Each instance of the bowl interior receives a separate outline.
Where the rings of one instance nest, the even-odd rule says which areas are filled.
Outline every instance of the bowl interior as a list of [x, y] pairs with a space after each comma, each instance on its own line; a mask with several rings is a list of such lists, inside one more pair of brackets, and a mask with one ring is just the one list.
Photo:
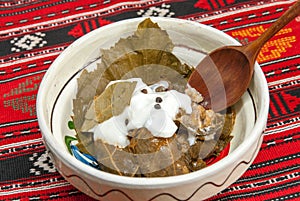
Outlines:
[[[70, 155], [64, 141], [65, 135], [74, 136], [76, 133], [68, 128], [68, 121], [71, 120], [72, 112], [72, 102], [76, 95], [77, 89], [77, 83], [76, 79], [80, 74], [81, 70], [85, 68], [90, 70], [96, 67], [97, 62], [100, 62], [99, 56], [100, 48], [106, 49], [114, 45], [121, 37], [125, 37], [132, 34], [136, 29], [137, 25], [143, 19], [131, 19], [105, 26], [90, 33], [82, 37], [67, 48], [54, 62], [46, 74], [41, 84], [39, 92], [37, 106], [39, 122], [44, 136], [45, 141], [55, 148], [57, 153], [62, 160], [70, 160]], [[204, 54], [214, 49], [223, 45], [233, 44], [240, 45], [237, 41], [225, 34], [212, 28], [193, 22], [189, 22], [176, 19], [154, 18], [152, 20], [158, 23], [161, 28], [167, 31], [175, 46], [173, 53], [184, 62], [194, 66], [203, 58]], [[260, 87], [266, 83], [258, 65], [256, 63], [254, 77], [247, 92], [243, 95], [241, 99], [234, 107], [237, 115], [236, 120], [232, 134], [234, 137], [231, 143], [229, 155], [235, 151], [247, 139], [253, 137], [253, 129], [257, 121], [258, 116], [264, 111], [263, 104], [265, 94], [261, 94]], [[86, 165], [77, 165], [82, 168], [87, 172], [93, 168]], [[72, 160], [75, 166], [81, 162], [76, 160]]]

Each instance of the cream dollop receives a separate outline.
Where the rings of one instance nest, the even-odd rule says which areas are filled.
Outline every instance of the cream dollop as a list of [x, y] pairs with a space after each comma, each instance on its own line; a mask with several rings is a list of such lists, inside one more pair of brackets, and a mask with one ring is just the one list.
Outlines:
[[97, 125], [89, 131], [94, 133], [94, 140], [100, 139], [109, 144], [120, 147], [126, 147], [129, 143], [127, 136], [129, 130], [145, 127], [156, 137], [169, 138], [176, 132], [177, 126], [173, 121], [178, 113], [180, 108], [184, 110], [188, 114], [192, 113], [191, 99], [187, 94], [181, 93], [175, 90], [162, 91], [156, 92], [157, 87], [169, 88], [169, 84], [165, 81], [161, 81], [152, 85], [148, 86], [139, 78], [130, 78], [132, 79], [114, 81], [110, 82], [108, 86], [117, 82], [136, 82], [136, 86], [131, 98], [130, 105], [126, 107], [120, 115], [111, 117], [111, 118]]

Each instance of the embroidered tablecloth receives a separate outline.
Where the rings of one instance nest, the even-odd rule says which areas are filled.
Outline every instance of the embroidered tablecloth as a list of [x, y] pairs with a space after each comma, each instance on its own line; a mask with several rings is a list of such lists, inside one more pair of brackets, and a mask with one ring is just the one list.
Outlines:
[[[56, 170], [45, 149], [37, 120], [35, 105], [38, 87], [46, 71], [58, 55], [76, 39], [95, 29], [120, 20], [143, 16], [159, 16], [185, 19], [205, 24], [223, 31], [242, 43], [246, 44], [254, 40], [293, 4], [295, 0], [177, 0], [173, 1], [165, 0], [134, 0], [130, 1], [92, 0], [55, 0], [49, 1], [39, 0], [27, 0], [11, 1], [5, 0], [0, 2], [0, 133], [0, 200], [93, 200], [69, 184]], [[300, 130], [300, 15], [266, 44], [261, 51], [257, 60], [261, 66], [268, 82], [270, 94], [270, 108], [267, 126], [264, 135], [264, 140], [259, 153], [254, 162], [242, 177], [226, 189], [208, 200], [300, 200], [300, 150], [299, 146]]]

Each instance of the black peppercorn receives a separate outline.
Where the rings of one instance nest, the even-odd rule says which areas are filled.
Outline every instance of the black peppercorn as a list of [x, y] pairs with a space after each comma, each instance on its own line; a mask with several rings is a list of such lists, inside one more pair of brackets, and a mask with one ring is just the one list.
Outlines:
[[154, 107], [156, 109], [161, 109], [161, 108], [160, 104], [155, 104]]
[[158, 103], [160, 103], [164, 100], [160, 97], [156, 97], [155, 101]]

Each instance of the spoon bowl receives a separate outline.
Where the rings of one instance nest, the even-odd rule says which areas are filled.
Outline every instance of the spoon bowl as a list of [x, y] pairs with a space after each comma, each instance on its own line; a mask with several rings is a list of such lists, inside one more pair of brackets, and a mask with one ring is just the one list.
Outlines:
[[[232, 105], [238, 101], [242, 95], [240, 91], [245, 92], [251, 80], [253, 72], [254, 63], [250, 63], [247, 57], [243, 52], [243, 46], [226, 46], [215, 50], [212, 52], [202, 60], [200, 64], [202, 68], [199, 68], [199, 65], [189, 78], [189, 84], [202, 94], [204, 98], [203, 105], [204, 107], [213, 109], [215, 111], [220, 111], [231, 105]], [[240, 96], [235, 95], [240, 93]], [[234, 59], [228, 59], [230, 58], [236, 58]], [[239, 86], [237, 88], [237, 82]], [[211, 78], [213, 79], [206, 79]]]
[[229, 46], [221, 47], [213, 51], [201, 61], [191, 75], [188, 81], [189, 85], [201, 93], [204, 98], [203, 105], [206, 109], [212, 109], [215, 111], [221, 111], [232, 105], [238, 101], [247, 89], [252, 78], [255, 62], [258, 54], [263, 45], [279, 31], [292, 20], [300, 14], [300, 0], [293, 4], [283, 15], [256, 40], [249, 44], [244, 46]]

